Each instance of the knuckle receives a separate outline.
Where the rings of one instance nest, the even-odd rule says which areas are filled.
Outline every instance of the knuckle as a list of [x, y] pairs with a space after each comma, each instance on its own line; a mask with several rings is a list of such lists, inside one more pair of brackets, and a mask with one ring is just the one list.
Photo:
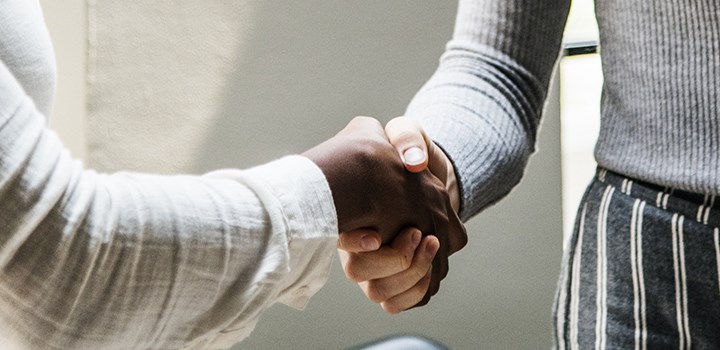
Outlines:
[[346, 268], [345, 273], [348, 279], [354, 282], [363, 282], [364, 280], [363, 275], [354, 270]]
[[389, 299], [387, 291], [383, 286], [378, 283], [372, 283], [375, 281], [371, 281], [368, 285], [367, 292], [367, 298], [376, 303], [381, 303]]
[[404, 116], [400, 116], [392, 119], [387, 123], [386, 128], [389, 129], [394, 130], [397, 128], [405, 128], [412, 127], [416, 128], [416, 124], [413, 120], [409, 118]]
[[455, 220], [451, 220], [451, 227], [449, 231], [449, 238], [451, 242], [451, 254], [462, 249], [466, 246], [468, 242], [468, 238], [466, 230], [462, 223], [457, 219], [453, 219]]
[[407, 118], [403, 117], [392, 118], [386, 125], [385, 128], [386, 132], [391, 132], [395, 130], [399, 127], [405, 122]]
[[412, 261], [413, 255], [412, 257], [412, 252], [404, 252], [397, 257], [398, 261], [398, 266], [400, 266], [403, 272], [404, 271], [408, 269], [412, 266]]
[[356, 245], [359, 245], [353, 241], [352, 237], [348, 237], [348, 236], [344, 234], [340, 234], [338, 239], [337, 241], [336, 248], [343, 251], [348, 252]]
[[376, 119], [372, 117], [366, 116], [355, 116], [351, 121], [351, 123], [371, 124], [374, 126], [378, 126], [382, 128], [382, 124]]
[[423, 269], [419, 266], [416, 267], [411, 270], [416, 281], [420, 281], [427, 276], [429, 268], [429, 266], [424, 269]]
[[467, 245], [468, 241], [468, 239], [467, 235], [463, 229], [457, 236], [458, 240], [458, 250], [463, 248]]
[[422, 140], [422, 136], [417, 130], [404, 129], [396, 131], [392, 136], [391, 142], [398, 144], [412, 144], [413, 146], [417, 146], [421, 147], [425, 144]]
[[371, 117], [363, 116], [356, 116], [350, 121], [353, 122], [364, 122], [368, 120], [368, 119], [372, 119]]
[[355, 152], [359, 160], [365, 164], [371, 164], [377, 166], [382, 165], [383, 160], [391, 159], [397, 157], [396, 153], [390, 143], [385, 140], [381, 140], [371, 137], [367, 137], [357, 141], [355, 145]]
[[362, 272], [362, 268], [359, 267], [356, 259], [351, 254], [344, 267], [344, 271], [347, 278], [355, 282], [364, 282], [364, 275]]
[[389, 302], [386, 302], [381, 304], [382, 307], [384, 311], [390, 314], [397, 314], [403, 311], [403, 309], [393, 303]]

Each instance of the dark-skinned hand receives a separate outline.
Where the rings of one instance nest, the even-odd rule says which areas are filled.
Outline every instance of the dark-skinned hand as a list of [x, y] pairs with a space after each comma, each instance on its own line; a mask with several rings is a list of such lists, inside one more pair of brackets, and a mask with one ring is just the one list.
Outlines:
[[[427, 291], [421, 303], [437, 292], [441, 280], [448, 274], [448, 255], [464, 246], [466, 239], [465, 230], [453, 208], [444, 182], [427, 170], [415, 173], [407, 171], [404, 164], [395, 147], [389, 141], [382, 126], [377, 120], [367, 117], [356, 117], [336, 136], [302, 154], [317, 164], [324, 174], [332, 191], [340, 232], [376, 232], [381, 243], [389, 244], [397, 234], [407, 227], [414, 227], [425, 233], [431, 233], [437, 237], [439, 247], [434, 255]], [[359, 256], [350, 254], [346, 259], [345, 270], [349, 278], [357, 282], [369, 280], [369, 274], [377, 274], [369, 269], [356, 268], [360, 263]], [[407, 259], [396, 259], [396, 263], [403, 264]]]
[[[415, 306], [425, 305], [435, 293], [444, 274], [436, 274], [430, 263], [438, 249], [438, 239], [432, 234], [444, 234], [425, 231], [421, 242], [408, 239], [411, 229], [403, 231], [394, 241], [374, 251], [363, 248], [357, 237], [362, 237], [365, 242], [380, 239], [379, 233], [367, 230], [342, 233], [339, 242], [339, 254], [347, 276], [362, 276], [359, 284], [369, 299], [380, 304], [388, 313], [396, 313]], [[385, 128], [386, 135], [395, 148], [398, 158], [402, 160], [408, 172], [424, 172], [428, 169], [443, 182], [450, 195], [452, 205], [455, 211], [459, 210], [459, 193], [453, 165], [443, 151], [433, 143], [417, 123], [407, 118], [401, 117], [392, 120]], [[452, 254], [465, 246], [467, 239], [464, 231], [444, 232], [447, 236], [447, 254]]]

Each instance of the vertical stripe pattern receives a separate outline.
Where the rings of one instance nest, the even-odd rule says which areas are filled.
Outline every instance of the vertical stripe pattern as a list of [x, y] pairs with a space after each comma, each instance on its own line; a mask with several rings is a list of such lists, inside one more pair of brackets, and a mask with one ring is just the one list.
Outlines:
[[632, 194], [632, 189], [633, 181], [629, 179], [624, 179], [621, 186], [621, 192], [625, 194], [630, 195]]
[[701, 222], [704, 224], [708, 224], [708, 220], [710, 211], [713, 207], [715, 202], [715, 195], [705, 195], [704, 197], [703, 204], [698, 208], [696, 220], [697, 222]]
[[558, 291], [555, 303], [557, 308], [556, 313], [556, 332], [557, 350], [566, 350], [565, 329], [567, 297], [570, 269], [568, 259], [569, 261], [573, 249], [570, 246], [571, 242], [571, 238], [570, 236], [566, 243], [565, 253], [566, 259], [563, 263], [560, 283], [558, 287]]
[[579, 213], [575, 233], [565, 245], [566, 253], [558, 286], [556, 315], [560, 318], [555, 322], [558, 349], [629, 349], [642, 350], [662, 348], [673, 348], [687, 350], [694, 348], [720, 349], [720, 334], [717, 327], [720, 323], [720, 213], [714, 202], [714, 196], [675, 190], [628, 179], [610, 171], [598, 171], [597, 177], [588, 190]]
[[672, 218], [672, 240], [675, 286], [676, 318], [679, 336], [679, 340], [678, 349], [683, 350], [685, 349], [690, 350], [692, 342], [689, 327], [689, 323], [687, 305], [687, 288], [686, 271], [684, 249], [684, 235], [683, 230], [684, 216], [675, 213]]
[[716, 198], [713, 194], [710, 198], [710, 202], [709, 204], [705, 209], [703, 217], [703, 223], [707, 225], [709, 223], [708, 222], [710, 211], [714, 206], [715, 200]]
[[643, 349], [647, 349], [647, 328], [646, 309], [645, 288], [643, 267], [642, 246], [642, 219], [646, 202], [636, 199], [633, 206], [630, 231], [631, 238], [630, 242], [631, 248], [631, 265], [633, 285], [633, 311], [635, 326], [635, 350]]
[[597, 253], [597, 286], [596, 305], [597, 309], [596, 318], [596, 338], [595, 349], [605, 349], [606, 345], [607, 317], [607, 253], [606, 255], [607, 243], [606, 239], [607, 233], [607, 218], [609, 207], [615, 187], [611, 186], [607, 186], [600, 204], [600, 212], [598, 216]]
[[572, 264], [571, 295], [569, 320], [570, 328], [570, 350], [576, 350], [580, 349], [578, 341], [578, 326], [580, 299], [580, 278], [581, 266], [582, 248], [584, 232], [585, 220], [587, 209], [587, 204], [584, 204], [580, 220], [578, 236], [575, 247]]
[[720, 231], [717, 227], [713, 229], [714, 242], [716, 257], [717, 273], [718, 277], [718, 291], [720, 296], [720, 236]]

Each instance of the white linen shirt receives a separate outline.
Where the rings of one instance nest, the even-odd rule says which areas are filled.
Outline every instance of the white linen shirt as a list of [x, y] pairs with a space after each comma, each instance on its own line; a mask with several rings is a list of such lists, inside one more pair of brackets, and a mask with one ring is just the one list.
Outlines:
[[0, 349], [34, 349], [225, 348], [241, 340], [251, 332], [260, 314], [277, 301], [300, 309], [326, 280], [335, 250], [338, 231], [335, 210], [329, 187], [320, 169], [306, 157], [290, 156], [247, 170], [223, 170], [200, 176], [162, 176], [133, 173], [102, 174], [83, 169], [81, 162], [72, 159], [54, 132], [46, 128], [44, 115], [50, 112], [55, 78], [54, 57], [38, 2], [23, 0], [0, 0], [0, 340]]

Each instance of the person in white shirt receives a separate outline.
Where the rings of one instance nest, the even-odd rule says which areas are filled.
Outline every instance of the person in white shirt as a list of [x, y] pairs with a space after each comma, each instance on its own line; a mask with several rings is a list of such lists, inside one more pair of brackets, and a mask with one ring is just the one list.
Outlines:
[[[395, 237], [405, 226], [412, 225], [425, 232], [449, 232], [464, 237], [464, 229], [451, 206], [444, 184], [430, 173], [415, 174], [406, 171], [379, 123], [371, 118], [356, 118], [336, 136], [301, 155], [289, 156], [248, 170], [226, 169], [199, 176], [179, 175], [171, 176], [131, 173], [100, 174], [83, 168], [81, 162], [72, 159], [56, 135], [44, 125], [52, 105], [55, 82], [54, 55], [37, 1], [11, 0], [0, 2], [0, 337], [7, 348], [99, 349], [104, 348], [226, 348], [248, 336], [261, 313], [277, 301], [300, 309], [326, 280], [339, 232], [346, 232], [346, 249], [371, 250]], [[421, 243], [417, 229], [404, 232], [391, 244], [398, 249], [413, 249]], [[423, 265], [433, 264], [434, 273], [442, 275], [447, 271], [447, 254], [438, 254], [438, 258], [423, 261]]]

